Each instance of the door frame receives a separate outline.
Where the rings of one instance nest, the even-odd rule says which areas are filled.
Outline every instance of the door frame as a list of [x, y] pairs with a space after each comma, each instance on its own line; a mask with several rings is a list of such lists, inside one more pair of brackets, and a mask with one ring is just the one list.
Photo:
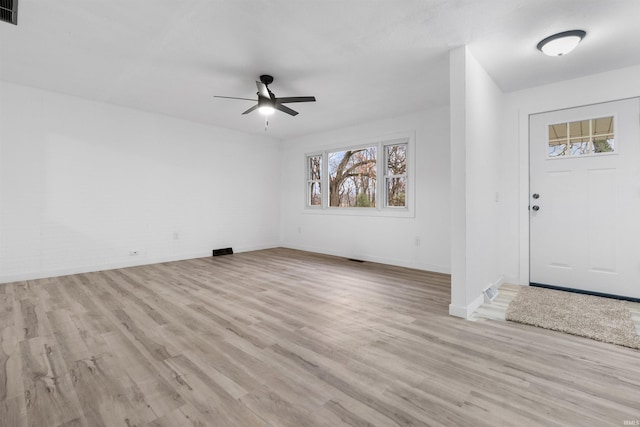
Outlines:
[[639, 98], [640, 94], [633, 96], [617, 96], [613, 95], [607, 99], [587, 100], [572, 102], [563, 101], [557, 105], [551, 105], [544, 101], [538, 105], [529, 105], [518, 109], [519, 159], [519, 195], [518, 199], [519, 231], [519, 284], [529, 287], [530, 281], [530, 215], [529, 211], [530, 197], [530, 154], [531, 116], [534, 115], [555, 112], [576, 108], [585, 107], [613, 102]]

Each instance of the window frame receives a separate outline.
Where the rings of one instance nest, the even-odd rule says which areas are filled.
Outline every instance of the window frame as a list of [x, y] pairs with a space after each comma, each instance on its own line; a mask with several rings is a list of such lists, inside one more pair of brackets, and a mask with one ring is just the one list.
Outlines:
[[[403, 132], [382, 137], [365, 139], [328, 145], [319, 150], [305, 152], [305, 178], [304, 182], [305, 188], [305, 197], [303, 213], [327, 215], [340, 215], [394, 217], [415, 217], [415, 154], [415, 132]], [[328, 159], [329, 153], [351, 150], [376, 146], [376, 207], [345, 207], [329, 206], [329, 168]], [[397, 177], [406, 177], [405, 206], [388, 206], [387, 179], [397, 176], [387, 175], [387, 146], [406, 145], [406, 173]], [[309, 167], [310, 157], [322, 155], [322, 166], [320, 183], [321, 187], [321, 206], [310, 205], [310, 174]]]
[[[546, 152], [546, 160], [552, 160], [550, 161], [598, 157], [617, 155], [619, 154], [620, 147], [619, 142], [616, 137], [617, 133], [617, 114], [612, 113], [601, 116], [593, 117], [590, 116], [579, 118], [569, 121], [558, 123], [547, 123], [546, 144], [545, 148]], [[567, 143], [571, 144], [572, 140], [582, 139], [587, 140], [588, 143], [589, 153], [576, 155], [550, 156], [548, 150], [551, 142], [562, 141], [560, 140], [566, 139]], [[593, 147], [595, 138], [612, 134], [615, 146], [612, 152], [595, 152]], [[613, 133], [594, 135], [593, 128], [592, 128], [594, 119], [595, 120], [612, 117]], [[573, 138], [571, 137], [569, 127], [571, 123], [582, 121], [589, 121], [589, 132], [588, 136], [581, 138], [577, 137]], [[549, 138], [548, 129], [552, 126], [556, 126], [559, 125], [567, 125], [567, 134], [566, 138], [557, 138], [553, 139]]]

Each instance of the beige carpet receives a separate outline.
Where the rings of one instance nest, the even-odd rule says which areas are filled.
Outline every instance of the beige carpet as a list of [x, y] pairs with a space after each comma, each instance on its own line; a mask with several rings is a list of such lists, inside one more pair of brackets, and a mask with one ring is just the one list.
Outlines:
[[596, 340], [633, 348], [640, 349], [640, 339], [637, 334], [629, 311], [624, 301], [528, 286], [521, 289], [508, 307], [505, 316], [507, 320], [585, 337]]

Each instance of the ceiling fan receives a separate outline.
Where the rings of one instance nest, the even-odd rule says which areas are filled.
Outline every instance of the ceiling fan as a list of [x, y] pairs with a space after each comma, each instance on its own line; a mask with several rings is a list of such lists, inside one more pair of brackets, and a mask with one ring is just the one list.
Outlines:
[[[272, 91], [267, 86], [272, 83], [274, 79], [271, 75], [260, 75], [260, 81], [256, 81], [258, 91], [257, 94], [258, 95], [257, 104], [242, 113], [243, 114], [247, 114], [257, 109], [263, 114], [268, 115], [272, 114], [276, 109], [292, 116], [297, 116], [298, 112], [282, 104], [290, 103], [305, 102], [315, 102], [316, 100], [314, 96], [308, 96], [288, 97], [276, 98]], [[254, 101], [256, 99], [222, 96], [213, 96], [219, 98], [234, 99]]]

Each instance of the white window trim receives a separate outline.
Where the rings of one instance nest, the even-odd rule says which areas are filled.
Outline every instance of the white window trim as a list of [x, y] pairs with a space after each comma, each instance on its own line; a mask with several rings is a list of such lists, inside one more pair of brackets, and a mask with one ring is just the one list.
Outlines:
[[[399, 133], [328, 145], [320, 150], [305, 152], [304, 184], [305, 188], [304, 193], [305, 197], [303, 213], [318, 215], [333, 215], [379, 217], [396, 217], [415, 218], [415, 212], [415, 132], [410, 131]], [[378, 201], [375, 208], [355, 207], [329, 207], [328, 164], [328, 153], [366, 147], [377, 146], [378, 153], [377, 170], [376, 200]], [[386, 175], [386, 154], [385, 145], [407, 144], [407, 190], [405, 207], [387, 206], [386, 193], [386, 179], [390, 177]], [[308, 157], [322, 154], [322, 177], [321, 181], [322, 195], [322, 206], [312, 206], [308, 204], [309, 198], [309, 184]], [[379, 158], [382, 152], [382, 159]]]

